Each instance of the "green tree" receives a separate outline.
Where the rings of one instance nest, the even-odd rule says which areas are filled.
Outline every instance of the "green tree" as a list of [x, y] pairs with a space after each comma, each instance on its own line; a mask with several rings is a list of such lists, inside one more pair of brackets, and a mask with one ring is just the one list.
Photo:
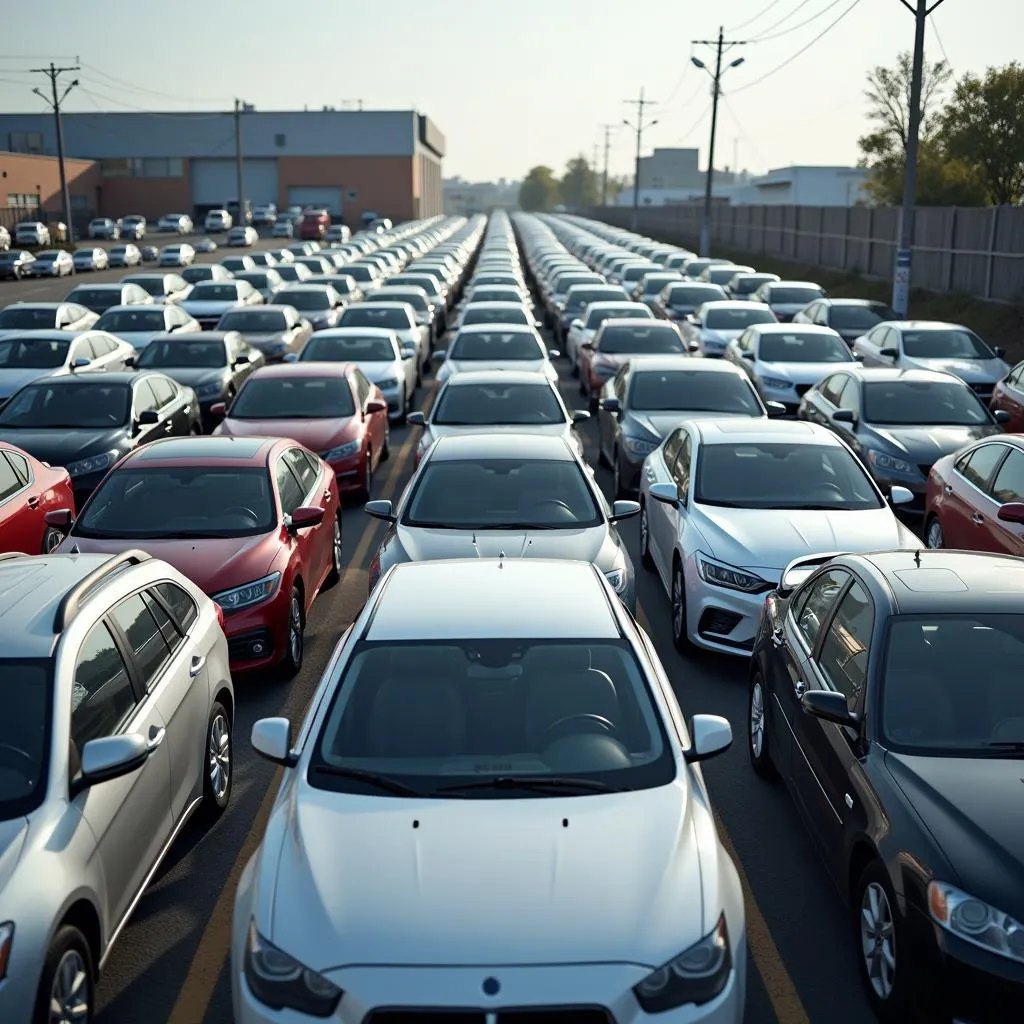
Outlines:
[[538, 212], [549, 211], [558, 202], [559, 192], [559, 185], [551, 168], [544, 166], [538, 166], [531, 169], [520, 186], [519, 195], [519, 206], [523, 211]]
[[565, 173], [559, 185], [559, 191], [562, 203], [571, 208], [580, 209], [596, 205], [599, 198], [599, 183], [594, 169], [581, 154], [568, 162]]
[[990, 202], [997, 205], [1020, 205], [1024, 191], [1024, 67], [1015, 61], [1002, 68], [989, 67], [983, 79], [968, 73], [957, 83], [954, 93], [941, 118], [942, 142], [949, 156], [974, 167]]

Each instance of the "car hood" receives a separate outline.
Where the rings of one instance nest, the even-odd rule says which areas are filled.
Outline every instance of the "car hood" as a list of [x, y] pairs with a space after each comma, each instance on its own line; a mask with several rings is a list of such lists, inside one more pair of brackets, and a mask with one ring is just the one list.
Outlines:
[[225, 418], [215, 432], [222, 435], [237, 436], [282, 437], [291, 439], [317, 453], [321, 453], [352, 439], [349, 427], [353, 420], [319, 418], [313, 419], [272, 419], [266, 420]]
[[[26, 368], [10, 369], [0, 368], [0, 398], [7, 398], [23, 386], [35, 380], [58, 373], [62, 368], [45, 369], [41, 368]], [[0, 332], [2, 338], [6, 332]]]
[[810, 552], [844, 551], [849, 552], [912, 547], [921, 545], [898, 521], [888, 507], [871, 510], [846, 511], [751, 509], [730, 509], [698, 504], [699, 516], [695, 517], [695, 524], [707, 543], [706, 553], [717, 559], [742, 568], [756, 571], [770, 582], [778, 582], [779, 574], [792, 559]]
[[888, 426], [874, 425], [865, 427], [865, 435], [874, 434], [897, 452], [908, 457], [909, 461], [919, 464], [931, 464], [946, 455], [957, 451], [973, 441], [1001, 432], [999, 427], [991, 424], [976, 426]]
[[[713, 418], [737, 418], [744, 414], [726, 413], [710, 411], [672, 411], [636, 412], [628, 411], [622, 427], [635, 425], [658, 439], [662, 439], [673, 429], [685, 421]], [[756, 417], [745, 417], [751, 419]]]
[[57, 466], [65, 466], [74, 461], [113, 450], [124, 450], [127, 433], [126, 428], [121, 427], [105, 432], [90, 428], [68, 430], [56, 428], [50, 429], [6, 429], [0, 425], [0, 438], [22, 449], [41, 461]]
[[165, 373], [179, 383], [188, 387], [194, 388], [207, 383], [219, 382], [223, 380], [228, 371], [224, 368], [180, 367], [161, 367], [159, 371]]
[[115, 554], [130, 548], [143, 547], [152, 557], [164, 560], [184, 574], [209, 595], [261, 578], [269, 573], [275, 557], [281, 549], [278, 530], [271, 533], [245, 537], [184, 540], [150, 539], [103, 539], [83, 537], [72, 534], [64, 539], [57, 550], [62, 553], [75, 549], [82, 553]]
[[286, 336], [287, 332], [283, 331], [278, 331], [274, 332], [245, 332], [244, 336], [247, 343], [254, 345], [278, 343], [284, 341]]
[[1004, 377], [1009, 372], [1010, 366], [1001, 359], [953, 359], [931, 358], [912, 358], [904, 356], [901, 361], [901, 367], [947, 372], [967, 382], [982, 383], [994, 383]]
[[1024, 922], [1024, 896], [1019, 883], [1024, 874], [1024, 817], [1007, 811], [1021, 802], [1023, 773], [1021, 760], [988, 758], [930, 757], [886, 753], [885, 763], [889, 773], [928, 829], [959, 878], [959, 884], [970, 893]]
[[9, 820], [0, 821], [0, 893], [3, 893], [19, 861], [28, 830], [28, 823], [25, 817], [20, 816]]
[[429, 436], [429, 442], [439, 438], [486, 434], [523, 434], [547, 436], [569, 436], [568, 425], [564, 423], [554, 423], [552, 424], [525, 424], [456, 426], [452, 425], [429, 425], [424, 434]]
[[125, 331], [109, 332], [139, 350], [145, 347], [157, 336], [166, 333], [163, 329], [156, 331]]
[[819, 363], [777, 362], [759, 362], [758, 371], [762, 377], [779, 377], [797, 384], [813, 385], [843, 366], [852, 364], [832, 361]]
[[546, 372], [546, 361], [542, 359], [535, 360], [521, 360], [469, 361], [447, 360], [445, 364], [449, 368], [445, 371], [449, 374], [466, 371], [481, 371], [512, 370], [526, 372]]
[[404, 375], [404, 367], [402, 362], [395, 360], [384, 362], [364, 362], [359, 360], [356, 364], [367, 378], [374, 383], [387, 379], [402, 379]]
[[715, 341], [727, 344], [739, 337], [742, 332], [741, 330], [730, 330], [714, 329], [703, 327], [700, 331], [701, 338], [706, 341]]
[[[701, 866], [687, 792], [681, 783], [644, 791], [573, 798], [408, 801], [341, 794], [304, 787], [281, 808], [288, 821], [274, 885], [271, 941], [322, 973], [351, 963], [392, 965], [454, 963], [538, 964], [616, 962], [656, 967], [697, 940], [714, 922], [703, 922]], [[306, 908], [301, 916], [288, 911], [296, 906]]]
[[220, 314], [242, 305], [236, 301], [212, 301], [190, 300], [186, 299], [179, 303], [180, 308], [184, 310], [194, 317], [205, 316], [207, 317]]

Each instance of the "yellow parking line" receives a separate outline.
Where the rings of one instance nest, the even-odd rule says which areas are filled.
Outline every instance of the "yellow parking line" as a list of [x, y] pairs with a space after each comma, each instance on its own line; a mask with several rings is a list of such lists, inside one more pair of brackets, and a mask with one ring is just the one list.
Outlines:
[[[721, 841], [736, 867], [743, 892], [746, 911], [747, 941], [750, 955], [763, 981], [779, 1024], [810, 1024], [810, 1019], [760, 909], [736, 849], [720, 817], [715, 812], [715, 823]], [[646, 633], [651, 634], [650, 623], [638, 602], [636, 618]]]
[[[204, 1019], [230, 948], [234, 898], [241, 873], [261, 841], [281, 779], [282, 769], [278, 768], [259, 807], [205, 926], [188, 971], [168, 1020], [168, 1024], [200, 1024]], [[416, 434], [411, 431], [397, 454], [382, 498], [393, 498], [416, 448]], [[365, 531], [345, 570], [343, 583], [351, 571], [359, 571], [377, 536], [377, 531], [372, 524]]]

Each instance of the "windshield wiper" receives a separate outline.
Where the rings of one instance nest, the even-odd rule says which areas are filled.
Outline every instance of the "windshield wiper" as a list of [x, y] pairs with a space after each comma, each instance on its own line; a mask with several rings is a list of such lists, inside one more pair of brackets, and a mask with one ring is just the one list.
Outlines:
[[760, 506], [742, 505], [738, 503], [728, 501], [703, 498], [697, 498], [697, 503], [715, 507], [740, 509], [741, 508], [756, 508]]
[[1024, 739], [1019, 740], [1006, 740], [992, 741], [986, 744], [987, 748], [992, 748], [1004, 750], [1011, 753], [1024, 753]]
[[481, 789], [510, 790], [521, 790], [545, 792], [555, 790], [569, 790], [603, 792], [621, 792], [628, 791], [630, 787], [619, 787], [595, 780], [567, 777], [496, 776], [487, 779], [458, 783], [440, 787], [434, 792], [441, 793], [476, 790]]
[[780, 510], [826, 510], [830, 511], [835, 510], [839, 511], [846, 510], [851, 510], [849, 506], [832, 504], [803, 504], [799, 505], [789, 505], [777, 506]]
[[481, 531], [490, 530], [554, 530], [572, 528], [578, 524], [555, 524], [537, 523], [517, 522], [493, 523], [475, 525], [472, 529]]
[[311, 770], [338, 777], [360, 781], [397, 795], [425, 798], [426, 794], [386, 775], [362, 769], [320, 763], [311, 765]]

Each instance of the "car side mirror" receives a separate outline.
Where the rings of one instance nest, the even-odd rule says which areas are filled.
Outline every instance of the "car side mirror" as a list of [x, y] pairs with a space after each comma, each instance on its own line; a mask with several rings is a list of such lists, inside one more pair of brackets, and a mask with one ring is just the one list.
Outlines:
[[640, 506], [638, 502], [630, 500], [618, 500], [613, 503], [612, 513], [609, 517], [609, 522], [614, 523], [636, 516], [640, 513]]
[[282, 363], [295, 363], [299, 361], [297, 353], [292, 352], [285, 354], [282, 358]]
[[1002, 358], [1005, 356], [1006, 352], [1005, 348], [998, 346], [993, 348], [994, 355], [998, 358]]
[[267, 760], [288, 767], [293, 767], [298, 759], [291, 751], [291, 722], [285, 717], [271, 717], [258, 720], [253, 725], [251, 735], [251, 744], [255, 752]]
[[573, 329], [583, 329], [584, 325], [582, 319], [578, 318], [574, 318], [571, 322], [570, 327]]
[[658, 501], [673, 507], [679, 507], [680, 503], [680, 499], [678, 486], [674, 483], [658, 483], [651, 485], [649, 492], [651, 497]]
[[599, 405], [600, 409], [611, 414], [617, 415], [622, 412], [621, 402], [616, 398], [608, 398], [600, 400]]
[[1016, 502], [1012, 502], [1003, 505], [998, 509], [997, 518], [1002, 521], [1017, 524], [1024, 524], [1024, 503]]
[[693, 314], [688, 314], [684, 317], [684, 321], [692, 325], [697, 325], [698, 321]]
[[754, 361], [756, 360], [756, 354], [751, 351], [742, 351], [742, 358], [747, 360]]
[[138, 358], [136, 355], [126, 356], [124, 360], [124, 365], [129, 368], [137, 368], [138, 364]]
[[820, 719], [856, 729], [860, 723], [860, 718], [856, 713], [849, 710], [847, 697], [838, 691], [813, 689], [805, 692], [801, 698], [801, 704], [804, 711]]
[[70, 367], [73, 372], [78, 369], [82, 369], [91, 365], [91, 360], [81, 356], [74, 359]]
[[74, 517], [71, 509], [60, 509], [52, 510], [44, 514], [44, 521], [46, 525], [58, 530], [66, 535], [69, 532], [74, 522]]
[[1012, 417], [1009, 412], [1005, 410], [994, 410], [993, 415], [996, 422], [1002, 424], [1009, 423]]
[[698, 714], [693, 716], [690, 722], [691, 745], [684, 753], [685, 760], [691, 764], [709, 759], [728, 750], [733, 740], [731, 725], [727, 719], [717, 715]]
[[325, 517], [325, 509], [321, 507], [307, 506], [299, 506], [289, 515], [285, 517], [285, 524], [289, 533], [293, 535], [300, 530], [320, 525]]
[[424, 427], [426, 426], [425, 414], [420, 411], [408, 413], [406, 420], [407, 424], [411, 426]]
[[541, 321], [539, 320], [534, 320], [533, 323], [533, 327], [537, 329], [541, 329], [543, 325]]
[[226, 403], [222, 402], [218, 402], [213, 404], [210, 408], [210, 412], [211, 416], [221, 418], [226, 415], [227, 407]]
[[373, 414], [387, 412], [388, 407], [386, 401], [375, 399], [370, 399], [366, 405], [366, 414]]
[[584, 342], [579, 346], [581, 350], [592, 352], [594, 351], [594, 346], [592, 342], [588, 341]]
[[560, 358], [561, 354], [560, 350], [551, 347], [548, 351], [548, 355], [550, 359], [555, 359]]
[[82, 782], [87, 785], [94, 785], [127, 775], [137, 770], [147, 761], [152, 749], [146, 738], [134, 732], [120, 735], [101, 737], [88, 741], [81, 750]]
[[899, 485], [895, 485], [890, 490], [890, 503], [894, 506], [905, 505], [914, 501], [914, 493], [909, 489]]
[[407, 361], [415, 357], [416, 353], [415, 348], [403, 348], [401, 352], [401, 357], [402, 361]]
[[233, 365], [237, 367], [238, 366], [246, 365], [250, 363], [250, 359], [248, 355], [243, 354], [237, 357], [234, 361]]
[[846, 409], [839, 409], [831, 415], [831, 420], [836, 423], [853, 424], [856, 422], [856, 415], [852, 410]]
[[158, 424], [160, 421], [159, 413], [155, 410], [143, 410], [137, 418], [137, 423], [141, 426], [149, 426]]
[[769, 419], [770, 418], [777, 418], [784, 417], [787, 413], [786, 405], [775, 401], [767, 401], [766, 406]]
[[447, 350], [442, 349], [438, 349], [433, 352], [432, 357], [435, 361], [441, 362], [447, 359]]
[[367, 502], [364, 506], [364, 511], [370, 516], [386, 522], [393, 523], [397, 521], [397, 517], [394, 512], [394, 508], [393, 503], [389, 500], [380, 499]]
[[899, 355], [899, 350], [896, 348], [887, 346], [879, 350], [879, 356], [886, 358], [896, 359]]

